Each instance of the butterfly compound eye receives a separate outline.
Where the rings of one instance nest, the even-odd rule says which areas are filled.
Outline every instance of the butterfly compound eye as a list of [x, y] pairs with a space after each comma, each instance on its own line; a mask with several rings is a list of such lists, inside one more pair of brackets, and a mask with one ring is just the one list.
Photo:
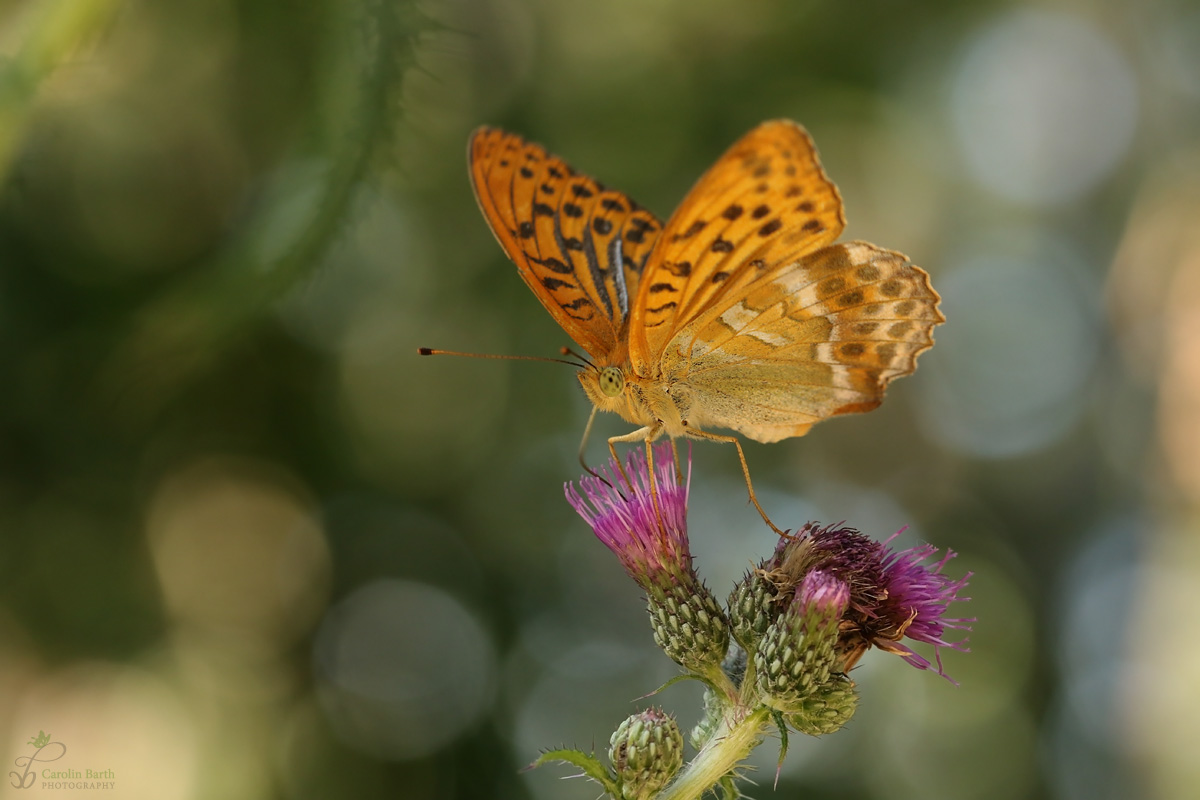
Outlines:
[[622, 372], [619, 368], [610, 366], [602, 369], [598, 377], [599, 385], [603, 394], [610, 397], [616, 397], [622, 393], [624, 385], [624, 380]]

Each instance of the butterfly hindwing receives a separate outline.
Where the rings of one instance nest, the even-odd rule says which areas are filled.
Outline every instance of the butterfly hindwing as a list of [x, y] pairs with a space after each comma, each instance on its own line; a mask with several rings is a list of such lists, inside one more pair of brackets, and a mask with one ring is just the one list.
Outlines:
[[517, 135], [482, 127], [472, 136], [469, 155], [472, 182], [480, 208], [506, 254], [514, 261], [523, 279], [567, 334], [592, 356], [608, 355], [623, 343], [630, 304], [636, 295], [641, 272], [662, 228], [661, 222], [622, 193], [606, 189], [593, 179], [577, 173], [563, 161]]
[[841, 200], [834, 184], [825, 176], [808, 133], [795, 122], [783, 120], [764, 123], [735, 143], [697, 183], [667, 223], [651, 257], [631, 315], [630, 354], [634, 370], [640, 374], [656, 374], [658, 361], [667, 343], [698, 314], [784, 264], [833, 242], [845, 226]]
[[840, 414], [867, 411], [880, 404], [889, 381], [914, 372], [917, 355], [933, 345], [932, 328], [944, 321], [927, 274], [902, 255], [862, 241], [830, 246], [778, 268], [700, 314], [667, 345], [661, 361], [664, 381], [685, 385], [698, 425], [731, 428], [761, 442], [802, 435], [812, 423]]

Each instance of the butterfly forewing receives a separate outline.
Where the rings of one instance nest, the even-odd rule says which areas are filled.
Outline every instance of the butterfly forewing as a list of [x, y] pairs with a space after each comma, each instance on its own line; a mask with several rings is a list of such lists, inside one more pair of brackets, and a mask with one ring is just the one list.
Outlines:
[[790, 121], [772, 121], [759, 126], [733, 145], [697, 183], [666, 225], [650, 260], [631, 315], [630, 354], [635, 373], [657, 375], [657, 365], [667, 343], [699, 314], [728, 297], [736, 297], [747, 286], [784, 264], [833, 242], [845, 225], [840, 196], [821, 168], [812, 141], [802, 127]]
[[575, 172], [563, 161], [517, 135], [483, 127], [473, 135], [469, 152], [472, 183], [482, 212], [507, 255], [515, 262], [523, 279], [564, 330], [592, 356], [610, 355], [623, 341], [630, 303], [636, 295], [640, 275], [663, 225], [624, 194], [605, 189], [593, 179]]
[[880, 403], [890, 380], [913, 372], [917, 356], [933, 344], [932, 327], [944, 321], [926, 273], [902, 255], [861, 241], [830, 246], [766, 273], [740, 293], [712, 306], [686, 325], [666, 347], [660, 362], [666, 382], [685, 385], [699, 424], [731, 428], [762, 442], [802, 435], [812, 423], [834, 415], [871, 410]]

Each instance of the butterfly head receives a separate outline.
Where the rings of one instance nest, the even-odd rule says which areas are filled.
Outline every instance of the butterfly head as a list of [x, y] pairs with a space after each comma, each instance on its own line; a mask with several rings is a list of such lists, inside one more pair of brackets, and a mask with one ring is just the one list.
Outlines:
[[628, 416], [624, 412], [628, 404], [627, 389], [629, 384], [625, 370], [617, 366], [590, 366], [586, 369], [581, 370], [577, 376], [590, 401], [601, 410]]

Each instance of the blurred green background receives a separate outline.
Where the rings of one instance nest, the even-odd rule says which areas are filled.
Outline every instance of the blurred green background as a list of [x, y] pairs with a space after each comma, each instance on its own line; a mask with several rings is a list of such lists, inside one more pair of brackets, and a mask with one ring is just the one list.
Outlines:
[[[844, 520], [881, 539], [907, 524], [905, 538], [959, 550], [949, 573], [971, 571], [972, 652], [945, 657], [959, 688], [876, 651], [854, 673], [864, 700], [852, 724], [830, 738], [797, 740], [773, 790], [776, 741], [758, 749], [755, 798], [1193, 798], [1200, 783], [1200, 655], [1195, 618], [1200, 586], [1200, 6], [1184, 0], [960, 3], [468, 0], [411, 5], [399, 0], [139, 0], [4, 0], [0, 5], [0, 753], [6, 773], [40, 730], [66, 745], [71, 766], [114, 770], [119, 798], [580, 798], [598, 793], [564, 767], [518, 772], [546, 746], [603, 746], [620, 719], [654, 701], [694, 723], [701, 693], [690, 683], [638, 700], [675, 673], [652, 643], [638, 591], [561, 497], [589, 408], [570, 371], [553, 365], [417, 358], [417, 346], [548, 356], [567, 341], [496, 246], [471, 196], [464, 157], [469, 131], [486, 122], [518, 131], [666, 217], [701, 172], [736, 138], [764, 119], [790, 117], [808, 126], [847, 205], [849, 237], [900, 250], [930, 271], [948, 319], [915, 376], [896, 383], [879, 411], [826, 422], [803, 439], [745, 447], [763, 504], [778, 524]], [[691, 529], [698, 568], [720, 597], [775, 541], [746, 500], [732, 447], [695, 446]], [[627, 425], [609, 417], [593, 436], [591, 459]], [[4, 780], [0, 797], [90, 796], [88, 791], [17, 790]]]

